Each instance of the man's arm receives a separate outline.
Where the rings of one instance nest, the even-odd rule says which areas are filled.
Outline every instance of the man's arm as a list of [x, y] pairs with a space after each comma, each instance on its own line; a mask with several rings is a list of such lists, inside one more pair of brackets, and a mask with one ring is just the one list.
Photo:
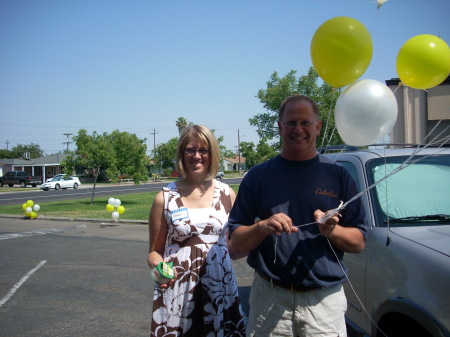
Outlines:
[[272, 234], [281, 235], [281, 233], [286, 233], [288, 234], [299, 231], [297, 227], [293, 226], [292, 221], [286, 214], [282, 213], [272, 215], [269, 219], [255, 221], [254, 225], [246, 226], [239, 226], [231, 235], [231, 247], [235, 253], [247, 252], [256, 249], [267, 236]]
[[365, 244], [365, 240], [363, 235], [360, 230], [354, 227], [344, 227], [339, 225], [339, 217], [336, 215], [327, 219], [325, 222], [321, 222], [322, 217], [326, 214], [320, 210], [316, 210], [314, 213], [314, 217], [318, 225], [320, 233], [328, 238], [331, 243], [336, 247], [342, 251], [349, 253], [357, 253], [361, 252], [364, 248]]

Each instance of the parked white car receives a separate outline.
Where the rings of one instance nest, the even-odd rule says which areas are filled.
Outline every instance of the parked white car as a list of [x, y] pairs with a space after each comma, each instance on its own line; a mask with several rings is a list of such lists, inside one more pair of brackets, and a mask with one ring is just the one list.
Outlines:
[[55, 189], [55, 190], [71, 188], [77, 189], [81, 184], [78, 178], [78, 177], [69, 176], [63, 175], [59, 176], [57, 176], [53, 177], [50, 181], [45, 183], [40, 186], [40, 189], [44, 190]]
[[[48, 178], [47, 178], [45, 182], [49, 182], [53, 179], [59, 177], [63, 177], [68, 175], [65, 174], [56, 174], [55, 176]], [[80, 182], [78, 177], [74, 176], [69, 176], [75, 179], [80, 186]]]

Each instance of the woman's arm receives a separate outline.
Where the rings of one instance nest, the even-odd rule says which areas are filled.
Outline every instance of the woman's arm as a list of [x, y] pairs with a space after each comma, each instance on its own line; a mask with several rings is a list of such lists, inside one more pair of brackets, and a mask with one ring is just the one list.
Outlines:
[[[163, 193], [161, 190], [155, 197], [149, 216], [149, 253], [147, 259], [148, 264], [151, 269], [155, 268], [160, 262], [164, 262], [163, 256], [165, 248], [167, 236], [168, 231], [167, 224], [164, 214], [164, 200]], [[171, 285], [174, 281], [174, 279], [166, 284], [160, 284], [160, 287], [165, 288]]]

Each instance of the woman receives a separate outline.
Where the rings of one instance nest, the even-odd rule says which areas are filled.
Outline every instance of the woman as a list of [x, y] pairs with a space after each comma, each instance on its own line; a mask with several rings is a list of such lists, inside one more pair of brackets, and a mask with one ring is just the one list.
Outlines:
[[218, 143], [211, 131], [204, 126], [192, 125], [183, 132], [178, 143], [176, 155], [176, 165], [181, 178], [169, 185], [156, 195], [149, 217], [150, 247], [148, 262], [153, 273], [160, 262], [173, 263], [175, 278], [164, 284], [156, 282], [154, 293], [151, 336], [245, 336], [245, 325], [239, 299], [237, 286], [227, 246], [225, 225], [235, 197], [234, 191], [227, 185], [214, 179], [219, 167], [220, 153]]

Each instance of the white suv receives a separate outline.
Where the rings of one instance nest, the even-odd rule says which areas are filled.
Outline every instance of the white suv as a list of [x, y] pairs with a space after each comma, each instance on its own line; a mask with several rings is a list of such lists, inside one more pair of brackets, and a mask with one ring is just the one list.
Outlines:
[[[327, 154], [348, 169], [355, 179], [361, 191], [365, 190], [378, 181], [383, 180], [361, 196], [366, 212], [366, 221], [370, 226], [364, 251], [359, 254], [347, 254], [344, 261], [349, 270], [348, 274], [349, 280], [345, 285], [345, 290], [348, 301], [347, 319], [349, 335], [380, 337], [427, 337], [450, 336], [450, 149], [428, 149], [404, 148], [400, 149], [362, 150]], [[385, 179], [394, 169], [399, 171]], [[411, 164], [402, 166], [409, 157]]]

